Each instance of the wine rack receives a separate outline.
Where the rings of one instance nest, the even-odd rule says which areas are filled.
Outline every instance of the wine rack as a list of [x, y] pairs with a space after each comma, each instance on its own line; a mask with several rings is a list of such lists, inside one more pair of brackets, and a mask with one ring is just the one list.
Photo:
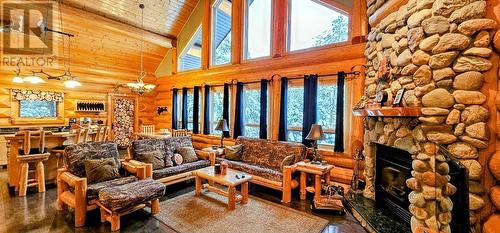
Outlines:
[[76, 106], [76, 111], [79, 112], [105, 112], [106, 110], [106, 105], [104, 101], [97, 101], [90, 100], [86, 101], [77, 101]]

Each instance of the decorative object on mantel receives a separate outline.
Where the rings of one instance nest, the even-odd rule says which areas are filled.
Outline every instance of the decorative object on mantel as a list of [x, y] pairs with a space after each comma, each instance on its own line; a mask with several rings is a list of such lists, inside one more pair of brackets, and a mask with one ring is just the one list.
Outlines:
[[157, 111], [158, 115], [160, 115], [165, 112], [168, 112], [168, 107], [164, 106], [159, 106], [158, 108], [157, 106]]
[[322, 140], [325, 138], [324, 133], [322, 129], [322, 126], [317, 124], [313, 124], [311, 127], [309, 134], [307, 135], [305, 139], [307, 140], [314, 141], [312, 146], [313, 148], [313, 154], [314, 158], [313, 163], [321, 163], [321, 158], [319, 154], [317, 152], [318, 145], [317, 142], [318, 140]]
[[127, 82], [127, 87], [131, 89], [134, 92], [140, 95], [151, 92], [152, 91], [156, 88], [156, 85], [152, 84], [148, 84], [144, 83], [144, 78], [146, 77], [147, 73], [144, 69], [143, 53], [144, 41], [144, 8], [145, 8], [144, 4], [140, 4], [138, 8], [141, 8], [142, 19], [141, 34], [141, 45], [140, 49], [141, 49], [140, 55], [141, 57], [140, 66], [140, 70], [139, 75], [136, 82], [128, 83]]
[[25, 100], [46, 101], [63, 102], [64, 100], [64, 93], [60, 92], [53, 92], [37, 90], [12, 89], [11, 91], [13, 99], [18, 101]]
[[[50, 32], [62, 35], [63, 49], [63, 61], [65, 70], [63, 74], [59, 75], [53, 75], [46, 72], [42, 68], [38, 71], [31, 70], [31, 74], [25, 77], [21, 77], [21, 70], [19, 66], [21, 59], [20, 57], [17, 63], [15, 72], [16, 76], [12, 80], [12, 82], [17, 83], [23, 83], [38, 84], [47, 82], [45, 79], [50, 80], [56, 80], [63, 81], [64, 86], [67, 88], [74, 88], [82, 86], [80, 82], [76, 80], [76, 76], [71, 74], [71, 62], [71, 38], [75, 35], [64, 32], [50, 29], [46, 26], [46, 22], [43, 21], [43, 20], [38, 23], [38, 28], [32, 28], [31, 30], [37, 31], [41, 35], [45, 34]], [[61, 24], [61, 28], [63, 28], [62, 13], [61, 6], [58, 6], [60, 16]], [[64, 38], [66, 37], [68, 38], [68, 50], [65, 49], [66, 45]], [[44, 76], [45, 78], [39, 77]], [[20, 33], [24, 34], [23, 32]]]
[[397, 92], [392, 105], [395, 107], [399, 107], [400, 106], [402, 102], [402, 98], [406, 90], [407, 89], [403, 88], [401, 89]]

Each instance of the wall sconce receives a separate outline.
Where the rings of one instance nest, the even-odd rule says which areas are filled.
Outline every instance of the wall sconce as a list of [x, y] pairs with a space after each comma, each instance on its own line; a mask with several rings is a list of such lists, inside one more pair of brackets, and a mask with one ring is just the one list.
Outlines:
[[168, 108], [167, 107], [163, 107], [159, 106], [161, 107], [157, 107], [157, 111], [158, 115], [160, 115], [164, 112], [168, 112]]

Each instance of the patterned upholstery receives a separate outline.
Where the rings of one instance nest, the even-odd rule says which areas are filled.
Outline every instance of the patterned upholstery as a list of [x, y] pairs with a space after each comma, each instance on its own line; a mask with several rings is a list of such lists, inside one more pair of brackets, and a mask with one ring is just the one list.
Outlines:
[[271, 180], [275, 181], [282, 182], [283, 178], [283, 176], [282, 172], [277, 171], [277, 170], [259, 166], [249, 164], [244, 162], [227, 160], [225, 159], [217, 158], [217, 162], [219, 162], [224, 161], [228, 163], [229, 168], [235, 170], [243, 172], [265, 178]]
[[300, 143], [274, 141], [262, 139], [249, 138], [243, 137], [238, 137], [236, 144], [243, 144], [243, 150], [242, 161], [248, 164], [253, 165], [264, 167], [272, 169], [279, 171], [283, 159], [289, 155], [295, 155], [294, 163], [303, 160], [305, 155], [306, 149], [304, 145]]
[[145, 159], [140, 156], [143, 153], [151, 151], [158, 149], [162, 155], [165, 161], [165, 164], [171, 164], [167, 162], [172, 159], [167, 152], [167, 149], [163, 140], [157, 139], [146, 139], [144, 140], [137, 140], [132, 142], [131, 152], [132, 156], [132, 159], [139, 161], [143, 161]]
[[172, 137], [164, 139], [162, 139], [165, 143], [167, 149], [167, 153], [169, 156], [173, 156], [176, 150], [180, 149], [182, 147], [193, 147], [192, 140], [191, 136], [181, 136], [179, 137]]
[[153, 179], [159, 179], [175, 175], [182, 173], [191, 171], [199, 169], [210, 166], [210, 161], [206, 160], [199, 160], [194, 162], [183, 164], [177, 166], [164, 168], [163, 169], [153, 170]]
[[86, 177], [85, 167], [84, 164], [84, 160], [88, 159], [115, 158], [115, 164], [119, 167], [121, 167], [120, 156], [118, 150], [117, 144], [113, 143], [105, 142], [90, 142], [88, 143], [84, 143], [73, 145], [66, 147], [64, 154], [65, 161], [68, 167], [68, 171], [73, 174], [79, 177]]
[[137, 205], [143, 203], [156, 199], [164, 195], [165, 191], [165, 185], [150, 178], [146, 179], [135, 182], [126, 184], [119, 186], [109, 187], [101, 189], [99, 193], [99, 200], [101, 204], [102, 204], [112, 211], [118, 211], [125, 210], [129, 208]]
[[123, 177], [115, 179], [108, 181], [101, 182], [88, 185], [87, 190], [87, 200], [90, 201], [98, 198], [99, 192], [105, 188], [120, 186], [125, 184], [132, 183], [138, 181], [138, 178], [134, 176], [130, 176], [126, 177]]

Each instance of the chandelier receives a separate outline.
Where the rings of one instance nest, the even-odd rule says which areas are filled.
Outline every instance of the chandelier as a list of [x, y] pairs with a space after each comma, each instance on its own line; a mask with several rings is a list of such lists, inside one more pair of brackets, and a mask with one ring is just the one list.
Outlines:
[[139, 75], [136, 82], [128, 83], [127, 82], [127, 87], [132, 91], [140, 95], [151, 92], [152, 91], [156, 88], [156, 84], [150, 84], [144, 83], [144, 78], [146, 77], [147, 73], [144, 69], [143, 53], [144, 39], [144, 8], [145, 8], [144, 4], [140, 4], [139, 7], [141, 9], [142, 13], [141, 39], [140, 64], [140, 70]]
[[[42, 18], [38, 23], [38, 28], [42, 34], [43, 33], [51, 32], [63, 35], [63, 52], [64, 64], [65, 72], [61, 75], [52, 75], [46, 72], [42, 69], [39, 71], [31, 71], [30, 75], [21, 78], [21, 70], [19, 66], [21, 60], [20, 56], [17, 62], [15, 73], [15, 77], [13, 77], [12, 82], [21, 84], [22, 83], [39, 84], [44, 83], [48, 80], [55, 80], [64, 81], [63, 84], [66, 88], [74, 88], [82, 86], [82, 84], [76, 80], [76, 76], [72, 76], [70, 68], [71, 48], [71, 37], [74, 37], [74, 35], [60, 31], [56, 31], [48, 28]], [[61, 31], [63, 29], [62, 14], [61, 8], [59, 5], [59, 10], [61, 25]], [[68, 36], [68, 54], [66, 54], [66, 45], [64, 38]], [[17, 40], [19, 44], [19, 34], [17, 34]]]

